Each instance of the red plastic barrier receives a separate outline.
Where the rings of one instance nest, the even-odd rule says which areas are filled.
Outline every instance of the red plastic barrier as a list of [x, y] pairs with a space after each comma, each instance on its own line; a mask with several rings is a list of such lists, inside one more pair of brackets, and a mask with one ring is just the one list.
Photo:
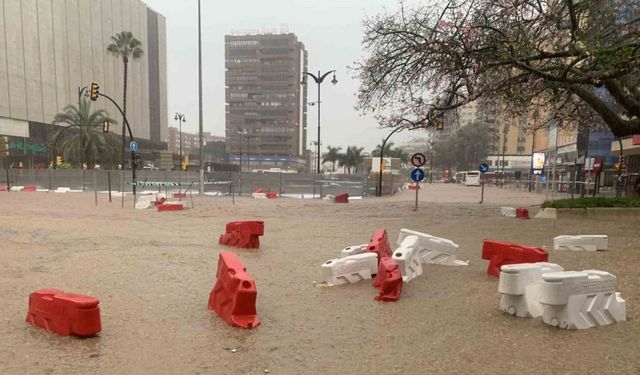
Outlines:
[[242, 248], [260, 248], [259, 236], [264, 235], [264, 221], [247, 221], [245, 222], [233, 222], [227, 223], [225, 234], [221, 235], [218, 242], [223, 245], [232, 246]]
[[412, 183], [408, 185], [409, 190], [417, 190], [419, 189], [419, 185], [415, 184], [416, 183]]
[[62, 336], [76, 335], [77, 336], [93, 336], [101, 331], [101, 324], [99, 304], [99, 300], [93, 297], [79, 294], [68, 293], [55, 289], [41, 289], [31, 294], [29, 298], [29, 310], [26, 319], [27, 322], [33, 325]]
[[176, 204], [162, 203], [164, 204], [157, 205], [158, 212], [167, 211], [180, 211], [184, 209], [184, 206], [181, 204]]
[[516, 218], [523, 219], [529, 219], [529, 216], [528, 209], [524, 208], [516, 208]]
[[255, 193], [264, 193], [264, 189], [260, 188], [256, 190]]
[[254, 280], [246, 273], [246, 269], [238, 256], [230, 252], [221, 252], [219, 256], [217, 272], [217, 279], [215, 285], [210, 294], [208, 305], [208, 309], [215, 312], [229, 324], [235, 327], [250, 329], [254, 328], [260, 324], [260, 320], [257, 315], [255, 306], [257, 295], [257, 291]]
[[277, 193], [273, 192], [269, 192], [265, 194], [265, 195], [267, 199], [276, 199], [278, 198]]
[[174, 193], [173, 196], [173, 198], [177, 198], [179, 199], [184, 198], [186, 197], [186, 193]]
[[389, 243], [388, 237], [385, 228], [380, 228], [375, 231], [372, 236], [369, 242], [368, 247], [368, 252], [375, 252], [378, 256], [378, 266], [383, 257], [392, 257], [392, 252]]
[[0, 192], [7, 192], [8, 190], [5, 184], [1, 184], [3, 185], [0, 185]]
[[336, 195], [334, 201], [336, 203], [349, 203], [348, 197], [349, 199], [349, 195], [348, 193], [344, 193], [342, 194]]
[[25, 185], [21, 191], [31, 192], [35, 192], [37, 188], [37, 186], [35, 185], [27, 185], [26, 187]]
[[378, 272], [374, 280], [374, 286], [379, 289], [380, 295], [375, 297], [375, 300], [380, 301], [397, 301], [400, 296], [403, 284], [402, 276], [397, 263], [390, 257], [384, 257], [380, 260], [379, 265]]
[[500, 266], [507, 264], [546, 262], [548, 259], [548, 253], [541, 248], [535, 247], [524, 246], [517, 244], [505, 242], [488, 240], [484, 240], [482, 251], [482, 259], [490, 260], [487, 270], [487, 274], [492, 276], [499, 277], [500, 273]]
[[156, 206], [163, 204], [166, 200], [164, 197], [159, 197], [161, 198], [156, 198], [155, 205], [156, 203]]

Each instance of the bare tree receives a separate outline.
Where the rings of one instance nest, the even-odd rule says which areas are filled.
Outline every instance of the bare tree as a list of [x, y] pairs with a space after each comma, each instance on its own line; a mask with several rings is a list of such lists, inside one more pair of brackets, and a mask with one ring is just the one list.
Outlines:
[[636, 0], [452, 0], [442, 4], [407, 7], [401, 3], [398, 11], [365, 19], [363, 44], [368, 57], [353, 66], [361, 81], [358, 107], [362, 110], [385, 114], [386, 124], [391, 127], [401, 118], [423, 128], [433, 126], [446, 110], [457, 108], [482, 96], [500, 103], [510, 113], [521, 114], [531, 110], [534, 105], [554, 109], [545, 113], [571, 120], [590, 121], [599, 116], [617, 137], [640, 133], [640, 20]]

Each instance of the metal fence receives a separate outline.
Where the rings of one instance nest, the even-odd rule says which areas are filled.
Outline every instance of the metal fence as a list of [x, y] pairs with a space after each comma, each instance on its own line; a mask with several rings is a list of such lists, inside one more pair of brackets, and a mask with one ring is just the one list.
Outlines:
[[[366, 197], [375, 195], [376, 181], [365, 175], [333, 175], [329, 176], [312, 174], [231, 172], [206, 172], [204, 191], [208, 193], [216, 192], [220, 195], [249, 195], [258, 189], [262, 189], [266, 192], [274, 192], [283, 197], [304, 198], [321, 198], [330, 194], [335, 195], [348, 192], [350, 196]], [[10, 186], [20, 186], [35, 185], [40, 189], [56, 190], [61, 187], [85, 191], [109, 191], [132, 192], [131, 171], [113, 170], [15, 169], [0, 169], [0, 185], [5, 185], [8, 181]], [[198, 192], [199, 171], [165, 171], [137, 170], [138, 191], [146, 190], [157, 191], [190, 189], [194, 192]], [[392, 193], [404, 182], [399, 176], [395, 176], [390, 184], [383, 189], [387, 193]], [[152, 183], [162, 181], [162, 185]]]

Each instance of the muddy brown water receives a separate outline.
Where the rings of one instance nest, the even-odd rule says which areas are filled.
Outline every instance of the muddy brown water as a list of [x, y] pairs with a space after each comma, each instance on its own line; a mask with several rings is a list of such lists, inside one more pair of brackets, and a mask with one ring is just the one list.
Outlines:
[[[640, 298], [640, 218], [607, 219], [517, 220], [500, 216], [500, 205], [538, 205], [543, 196], [490, 188], [485, 193], [485, 204], [479, 206], [479, 188], [437, 184], [422, 186], [419, 211], [412, 211], [414, 192], [405, 192], [389, 198], [354, 201], [346, 205], [308, 200], [284, 199], [273, 201], [237, 198], [234, 206], [230, 200], [217, 198], [188, 211], [159, 213], [152, 210], [121, 209], [119, 201], [109, 205], [106, 196], [100, 196], [97, 209], [90, 194], [0, 193], [0, 294], [2, 298], [0, 333], [0, 374], [265, 374], [447, 374], [452, 373], [593, 374], [640, 374], [640, 331], [638, 302]], [[609, 252], [550, 252], [550, 260], [572, 270], [599, 269], [608, 271], [618, 276], [618, 290], [627, 301], [627, 322], [581, 331], [567, 331], [545, 325], [541, 320], [513, 318], [500, 312], [497, 280], [485, 275], [486, 261], [480, 259], [482, 239], [488, 238], [550, 247], [556, 234], [602, 233], [610, 236]], [[426, 266], [422, 276], [405, 285], [397, 303], [374, 302], [376, 291], [369, 282], [329, 288], [313, 287], [320, 279], [320, 264], [337, 256], [344, 246], [365, 243], [377, 227], [386, 227], [393, 242], [399, 229], [405, 227], [451, 239], [460, 245], [459, 259], [470, 260], [469, 267]], [[24, 323], [29, 293], [40, 288], [57, 288], [99, 297], [103, 329], [98, 337], [83, 339], [56, 336]], [[263, 324], [251, 331], [232, 328], [207, 309], [208, 295], [214, 283], [218, 252], [231, 250], [240, 256], [258, 287], [257, 309]], [[216, 244], [228, 220], [265, 220], [265, 231], [260, 250], [237, 250]]]

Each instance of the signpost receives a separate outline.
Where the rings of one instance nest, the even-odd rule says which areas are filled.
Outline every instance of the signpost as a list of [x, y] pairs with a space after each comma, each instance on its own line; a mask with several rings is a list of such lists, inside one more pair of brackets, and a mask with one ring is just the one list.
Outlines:
[[[425, 173], [423, 169], [419, 168], [415, 168], [411, 171], [410, 175], [412, 180], [416, 183], [416, 187], [415, 191], [416, 191], [414, 212], [415, 211], [417, 211], [418, 207], [418, 193], [420, 188], [419, 185], [420, 181], [424, 180], [425, 174]], [[412, 163], [413, 161], [413, 156], [412, 158]], [[424, 161], [423, 159], [423, 163], [424, 165]]]
[[488, 172], [489, 170], [489, 165], [485, 163], [483, 163], [479, 165], [479, 171], [481, 174], [481, 199], [479, 203], [480, 204], [484, 203], [483, 202], [484, 194], [484, 187], [485, 181], [484, 174]]

